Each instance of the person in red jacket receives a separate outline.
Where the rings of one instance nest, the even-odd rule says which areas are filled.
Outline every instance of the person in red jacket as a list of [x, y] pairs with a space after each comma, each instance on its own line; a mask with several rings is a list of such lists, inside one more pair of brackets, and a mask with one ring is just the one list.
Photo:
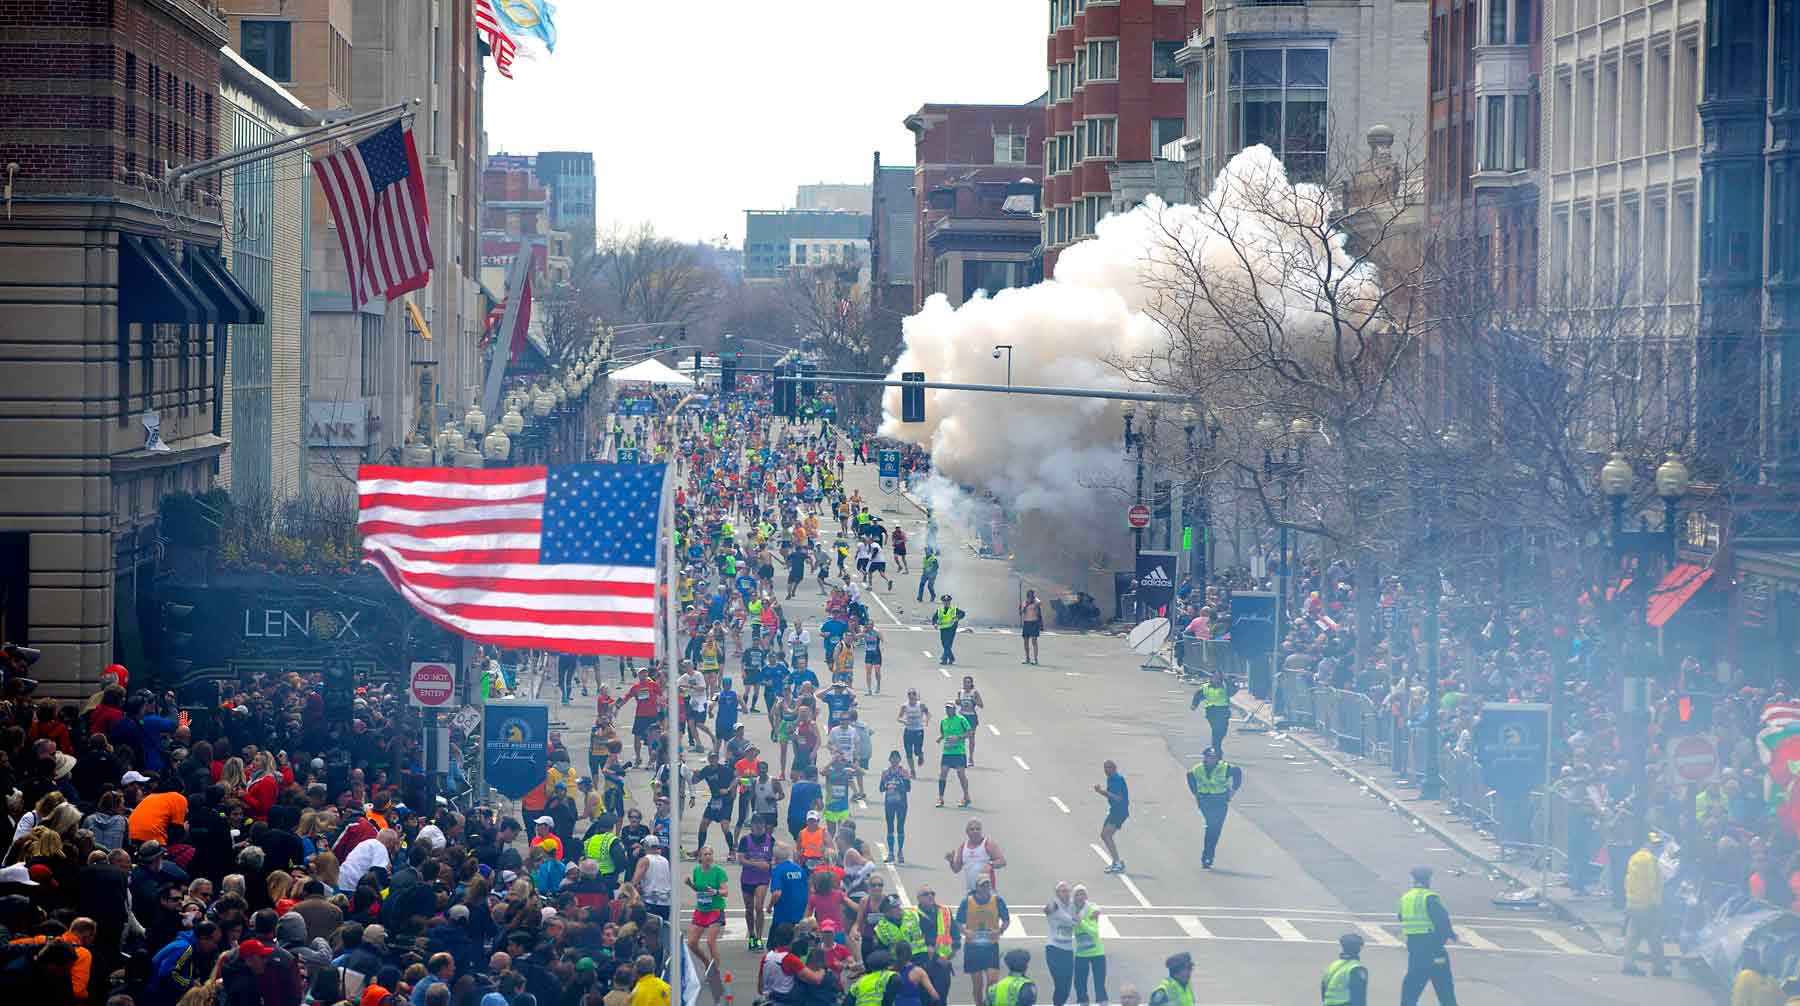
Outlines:
[[244, 797], [247, 814], [259, 821], [266, 821], [270, 810], [278, 799], [281, 789], [281, 782], [276, 770], [273, 755], [267, 751], [259, 751], [253, 760], [249, 782]]

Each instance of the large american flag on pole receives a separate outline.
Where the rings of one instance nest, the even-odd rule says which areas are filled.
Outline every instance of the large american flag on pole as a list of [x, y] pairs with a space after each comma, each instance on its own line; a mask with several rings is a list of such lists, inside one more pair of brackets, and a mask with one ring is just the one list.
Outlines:
[[375, 566], [415, 609], [459, 635], [499, 646], [580, 654], [650, 657], [657, 656], [659, 532], [672, 504], [665, 490], [666, 465], [579, 464], [489, 469], [364, 466], [359, 470], [360, 527], [365, 560]]
[[390, 300], [425, 286], [435, 263], [431, 249], [428, 210], [420, 163], [410, 130], [395, 122], [362, 140], [312, 164], [323, 189], [344, 250], [353, 308], [359, 310], [365, 302], [379, 296]]

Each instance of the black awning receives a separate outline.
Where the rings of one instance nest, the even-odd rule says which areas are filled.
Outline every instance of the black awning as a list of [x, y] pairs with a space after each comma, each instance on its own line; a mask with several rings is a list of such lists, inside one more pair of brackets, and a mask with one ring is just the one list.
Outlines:
[[265, 322], [265, 312], [229, 271], [215, 250], [189, 245], [183, 254], [187, 277], [212, 301], [218, 312], [218, 322], [225, 324], [258, 325]]
[[164, 323], [171, 324], [207, 323], [216, 319], [218, 313], [208, 297], [188, 279], [160, 240], [121, 232], [119, 271], [119, 313], [122, 321], [146, 324]]

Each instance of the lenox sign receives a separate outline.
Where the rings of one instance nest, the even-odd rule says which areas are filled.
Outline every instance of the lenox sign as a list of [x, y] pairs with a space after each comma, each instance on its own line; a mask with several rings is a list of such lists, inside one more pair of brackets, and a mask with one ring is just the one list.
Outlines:
[[358, 640], [362, 638], [356, 624], [360, 611], [303, 610], [265, 609], [244, 609], [243, 616], [243, 638], [297, 638], [325, 641]]

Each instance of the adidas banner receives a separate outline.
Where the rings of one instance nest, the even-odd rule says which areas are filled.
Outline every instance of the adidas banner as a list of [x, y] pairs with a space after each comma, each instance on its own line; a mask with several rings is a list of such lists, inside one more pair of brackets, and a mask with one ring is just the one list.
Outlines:
[[1167, 614], [1167, 609], [1173, 598], [1177, 565], [1175, 551], [1142, 551], [1137, 557], [1135, 584], [1136, 599], [1141, 617], [1147, 618]]

